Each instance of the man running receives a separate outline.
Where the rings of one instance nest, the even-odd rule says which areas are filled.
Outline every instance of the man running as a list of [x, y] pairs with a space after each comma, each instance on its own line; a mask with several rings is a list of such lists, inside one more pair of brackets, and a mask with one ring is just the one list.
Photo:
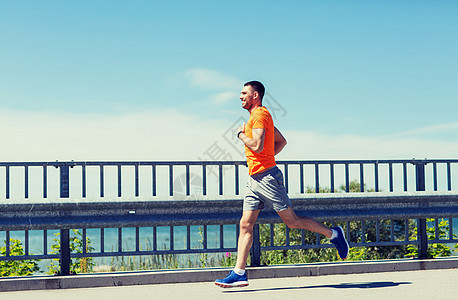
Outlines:
[[265, 91], [263, 84], [257, 81], [250, 81], [245, 84], [241, 92], [240, 99], [242, 103], [242, 107], [250, 112], [250, 117], [247, 123], [239, 127], [237, 136], [245, 145], [245, 151], [249, 173], [246, 193], [243, 205], [243, 212], [240, 222], [240, 232], [238, 240], [237, 259], [235, 267], [225, 279], [216, 279], [215, 284], [223, 288], [248, 286], [248, 281], [245, 269], [249, 253], [253, 240], [253, 228], [261, 209], [267, 204], [274, 209], [289, 228], [299, 228], [319, 233], [327, 237], [336, 247], [341, 258], [346, 259], [349, 252], [349, 245], [345, 238], [343, 230], [340, 226], [329, 228], [309, 217], [297, 216], [294, 211], [284, 185], [282, 172], [276, 165], [274, 156], [280, 152], [287, 144], [286, 140], [280, 132], [274, 125], [272, 117], [266, 107], [262, 106], [262, 101]]

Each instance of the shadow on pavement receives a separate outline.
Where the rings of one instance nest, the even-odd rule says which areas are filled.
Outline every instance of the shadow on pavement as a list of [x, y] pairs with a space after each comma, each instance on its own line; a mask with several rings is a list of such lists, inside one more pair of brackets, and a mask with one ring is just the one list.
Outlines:
[[228, 290], [224, 290], [224, 292], [231, 293], [244, 293], [248, 292], [271, 291], [289, 290], [302, 289], [326, 288], [347, 289], [368, 289], [379, 288], [396, 287], [401, 285], [412, 284], [411, 282], [369, 282], [365, 283], [344, 283], [332, 285], [319, 285], [311, 286], [289, 287], [263, 288], [264, 289], [238, 289], [236, 290], [232, 289]]

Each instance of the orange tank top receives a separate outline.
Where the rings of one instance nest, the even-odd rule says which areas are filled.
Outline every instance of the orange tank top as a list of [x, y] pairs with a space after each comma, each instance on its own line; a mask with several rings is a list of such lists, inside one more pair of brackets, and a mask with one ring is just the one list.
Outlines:
[[252, 139], [252, 129], [261, 128], [265, 130], [264, 143], [263, 150], [259, 153], [254, 152], [245, 145], [245, 152], [250, 175], [259, 173], [276, 165], [274, 154], [275, 156], [274, 147], [274, 125], [272, 117], [267, 108], [262, 106], [251, 112], [250, 117], [245, 128], [245, 135]]

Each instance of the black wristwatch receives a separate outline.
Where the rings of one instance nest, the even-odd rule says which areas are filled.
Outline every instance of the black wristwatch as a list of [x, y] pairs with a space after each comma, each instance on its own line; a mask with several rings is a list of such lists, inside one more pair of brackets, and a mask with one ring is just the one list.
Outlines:
[[237, 134], [237, 138], [239, 138], [239, 135], [244, 131], [239, 131]]

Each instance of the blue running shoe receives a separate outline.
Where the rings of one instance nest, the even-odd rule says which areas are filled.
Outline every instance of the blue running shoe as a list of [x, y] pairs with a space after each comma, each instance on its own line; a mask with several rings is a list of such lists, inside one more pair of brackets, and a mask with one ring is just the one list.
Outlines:
[[337, 248], [339, 256], [342, 258], [340, 259], [345, 259], [348, 257], [349, 251], [349, 245], [345, 237], [342, 227], [338, 226], [339, 227], [333, 227], [332, 229], [336, 230], [338, 234], [335, 238], [330, 240], [335, 246]]
[[225, 288], [238, 287], [242, 287], [247, 286], [249, 285], [246, 273], [245, 274], [241, 276], [237, 274], [233, 271], [231, 271], [227, 277], [223, 279], [219, 279], [215, 280], [215, 284], [218, 286]]

